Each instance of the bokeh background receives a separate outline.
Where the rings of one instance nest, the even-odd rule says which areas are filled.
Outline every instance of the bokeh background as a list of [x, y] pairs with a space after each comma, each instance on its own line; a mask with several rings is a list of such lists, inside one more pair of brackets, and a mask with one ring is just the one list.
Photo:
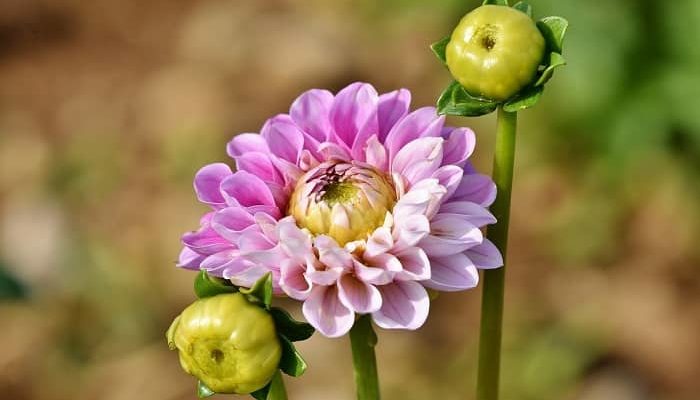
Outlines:
[[[414, 92], [414, 106], [432, 104], [450, 78], [427, 47], [446, 34], [477, 1], [361, 0], [206, 0], [1, 0], [0, 5], [0, 398], [18, 400], [100, 399], [194, 399], [194, 381], [180, 370], [175, 353], [168, 352], [163, 334], [173, 317], [192, 300], [192, 273], [174, 268], [181, 232], [196, 228], [204, 208], [197, 203], [190, 184], [195, 171], [205, 163], [226, 160], [224, 145], [236, 133], [258, 131], [266, 118], [284, 111], [299, 93], [311, 87], [338, 89], [355, 80], [370, 81], [383, 92], [406, 86]], [[572, 23], [564, 46], [569, 65], [558, 71], [539, 106], [521, 113], [506, 301], [502, 391], [504, 400], [694, 400], [700, 397], [700, 24], [700, 3], [696, 0], [656, 1], [624, 0], [533, 0], [536, 16], [563, 15]], [[443, 295], [434, 302], [428, 323], [418, 332], [379, 332], [378, 358], [385, 399], [471, 399], [474, 388], [480, 290]], [[300, 346], [311, 367], [302, 378], [286, 380], [292, 399], [353, 399], [353, 386], [348, 339], [330, 340], [317, 335]], [[452, 120], [452, 124], [469, 125], [479, 134], [475, 165], [488, 173], [493, 146], [494, 117]], [[297, 312], [296, 304], [280, 302]]]

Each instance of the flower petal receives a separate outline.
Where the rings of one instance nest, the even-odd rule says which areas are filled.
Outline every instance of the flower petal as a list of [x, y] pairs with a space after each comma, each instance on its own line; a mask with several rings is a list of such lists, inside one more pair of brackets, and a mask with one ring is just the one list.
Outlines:
[[396, 279], [401, 280], [411, 280], [420, 281], [428, 279], [431, 277], [431, 264], [425, 252], [420, 247], [409, 247], [396, 254], [404, 269], [396, 274]]
[[284, 180], [272, 161], [269, 154], [258, 152], [247, 152], [236, 157], [236, 164], [237, 170], [251, 173], [266, 182], [272, 182], [280, 184], [284, 184]]
[[351, 328], [354, 322], [355, 317], [353, 312], [339, 300], [337, 286], [318, 286], [313, 289], [310, 295], [303, 304], [302, 311], [306, 320], [322, 334], [327, 337], [339, 337], [347, 333]]
[[468, 257], [461, 253], [443, 257], [430, 257], [432, 275], [429, 280], [422, 282], [424, 286], [441, 291], [458, 291], [476, 287], [479, 281], [479, 274], [474, 264]]
[[329, 118], [331, 108], [333, 104], [334, 98], [333, 94], [327, 90], [313, 89], [302, 93], [292, 104], [290, 108], [290, 116], [299, 128], [320, 143], [329, 139], [329, 135], [332, 130], [331, 124]]
[[478, 227], [490, 224], [494, 224], [496, 222], [496, 218], [488, 211], [488, 209], [478, 204], [466, 201], [456, 201], [442, 204], [438, 215], [447, 214], [443, 218], [449, 218], [447, 215], [461, 215], [466, 217], [469, 222]]
[[350, 274], [344, 274], [338, 281], [338, 297], [343, 304], [355, 312], [362, 314], [375, 312], [381, 307], [382, 299], [380, 292], [376, 287], [361, 280]]
[[378, 140], [376, 134], [368, 139], [367, 146], [365, 152], [365, 159], [367, 163], [382, 171], [387, 171], [388, 165], [388, 159], [386, 150], [382, 144]]
[[500, 252], [492, 242], [485, 238], [482, 243], [472, 247], [465, 251], [465, 255], [472, 261], [477, 268], [482, 269], [488, 269], [497, 268], [503, 266], [504, 261]]
[[382, 297], [382, 307], [377, 311], [372, 314], [373, 319], [378, 326], [387, 329], [404, 329], [415, 330], [422, 326], [427, 318], [429, 310], [429, 298], [426, 291], [422, 285], [416, 282], [410, 281], [395, 281], [393, 283], [379, 287]]
[[459, 185], [463, 176], [463, 170], [461, 167], [454, 165], [444, 165], [436, 170], [433, 174], [431, 178], [437, 179], [441, 186], [445, 187], [446, 191], [444, 198], [447, 199], [455, 192]]
[[490, 177], [480, 174], [467, 174], [463, 176], [461, 181], [453, 195], [448, 199], [451, 201], [470, 201], [481, 205], [487, 207], [491, 205], [495, 199], [496, 195], [496, 186]]
[[444, 123], [444, 116], [439, 116], [434, 107], [424, 107], [411, 112], [396, 123], [389, 132], [384, 143], [389, 153], [390, 158], [390, 162], [397, 153], [408, 143], [416, 139], [424, 137], [439, 137]]
[[228, 155], [234, 158], [250, 152], [268, 153], [270, 150], [264, 138], [256, 133], [243, 133], [235, 136], [227, 145], [227, 151]]
[[227, 207], [216, 212], [212, 218], [211, 223], [212, 228], [220, 235], [224, 238], [233, 243], [237, 243], [240, 236], [246, 229], [251, 227], [256, 228], [253, 216], [246, 210], [240, 207]]
[[221, 163], [215, 163], [204, 166], [196, 174], [194, 180], [194, 186], [198, 199], [202, 202], [214, 206], [219, 206], [225, 204], [225, 199], [221, 192], [220, 187], [221, 183], [228, 177], [232, 175], [231, 169], [228, 165]]
[[194, 251], [187, 247], [183, 247], [181, 251], [176, 265], [182, 268], [194, 270], [199, 270], [201, 263], [206, 257]]
[[276, 206], [275, 200], [268, 186], [258, 177], [246, 171], [238, 171], [224, 180], [221, 184], [221, 190], [229, 205], [240, 205], [246, 207], [261, 205]]
[[441, 164], [443, 155], [443, 139], [439, 137], [426, 137], [411, 141], [398, 151], [391, 165], [391, 173], [398, 173], [402, 176], [412, 185], [434, 174]]
[[378, 228], [368, 237], [364, 254], [365, 257], [373, 257], [386, 252], [391, 249], [394, 244], [391, 232], [387, 227], [382, 226]]
[[410, 105], [411, 97], [411, 93], [406, 89], [400, 89], [392, 92], [383, 94], [379, 97], [378, 104], [378, 129], [379, 141], [383, 143], [392, 127], [402, 118], [407, 114]]
[[343, 143], [349, 148], [353, 148], [359, 133], [363, 130], [374, 133], [377, 133], [377, 113], [378, 95], [375, 89], [371, 85], [364, 83], [356, 82], [341, 90], [336, 96], [330, 111], [330, 119], [337, 137], [338, 143]]
[[422, 239], [419, 245], [430, 256], [445, 256], [459, 253], [482, 242], [483, 240], [483, 234], [479, 228], [470, 222], [466, 217], [455, 214], [438, 214], [430, 223], [431, 234]]
[[462, 166], [474, 151], [476, 140], [474, 132], [468, 128], [456, 128], [449, 133], [445, 142], [445, 152], [443, 158], [443, 165], [451, 165]]
[[276, 156], [293, 164], [297, 163], [304, 145], [304, 139], [303, 134], [288, 115], [280, 114], [268, 120], [263, 127], [261, 131], [261, 135], [267, 143], [272, 153]]
[[290, 297], [297, 300], [303, 300], [307, 298], [311, 292], [312, 288], [312, 283], [306, 275], [306, 266], [288, 258], [281, 263], [280, 272], [280, 285], [283, 291]]

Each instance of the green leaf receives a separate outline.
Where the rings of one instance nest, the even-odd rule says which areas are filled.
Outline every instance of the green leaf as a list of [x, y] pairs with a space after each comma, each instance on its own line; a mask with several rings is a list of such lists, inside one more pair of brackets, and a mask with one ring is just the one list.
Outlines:
[[200, 380], [198, 380], [197, 389], [197, 396], [200, 398], [206, 398], [211, 396], [215, 394], [215, 392], [208, 387]]
[[436, 42], [430, 45], [431, 49], [438, 59], [444, 64], [446, 64], [446, 47], [449, 42], [451, 37], [449, 35]]
[[560, 66], [566, 65], [566, 61], [562, 55], [554, 52], [550, 53], [548, 65], [541, 74], [533, 86], [541, 86], [545, 84], [549, 80], [553, 77], [554, 69]]
[[508, 6], [508, 0], [484, 0], [482, 4], [483, 5], [497, 5]]
[[566, 31], [568, 27], [568, 21], [561, 17], [555, 16], [551, 16], [540, 19], [536, 24], [545, 39], [548, 51], [559, 53], [561, 54], [563, 49], [563, 42]]
[[282, 348], [282, 354], [279, 367], [285, 374], [295, 377], [301, 376], [305, 372], [307, 365], [291, 341], [283, 335], [279, 335], [280, 341]]
[[510, 99], [503, 104], [503, 110], [510, 112], [514, 112], [528, 108], [534, 106], [538, 101], [541, 96], [544, 89], [542, 85], [538, 87], [531, 87], [524, 90], [520, 92]]
[[269, 384], [255, 392], [251, 393], [251, 396], [257, 400], [287, 400], [287, 395], [282, 376], [278, 369], [273, 376]]
[[251, 288], [247, 289], [243, 288], [239, 289], [241, 293], [246, 294], [249, 300], [263, 305], [267, 309], [269, 310], [272, 299], [272, 276], [270, 272], [268, 272], [257, 281], [255, 283]]
[[482, 99], [471, 96], [466, 91], [457, 81], [453, 81], [442, 93], [437, 102], [437, 109], [439, 114], [463, 116], [478, 116], [487, 114], [495, 110], [499, 103], [492, 100]]
[[194, 280], [194, 289], [195, 293], [198, 298], [204, 298], [226, 293], [234, 293], [238, 291], [237, 287], [232, 285], [229, 281], [208, 275], [205, 271], [201, 271]]
[[314, 334], [315, 330], [310, 324], [294, 320], [290, 314], [286, 310], [276, 307], [271, 307], [270, 311], [275, 323], [277, 331], [279, 334], [283, 335], [292, 342], [305, 340], [309, 338]]
[[532, 17], [532, 7], [528, 3], [521, 1], [520, 1], [513, 6], [513, 8], [518, 10], [524, 13], [530, 17], [531, 19]]

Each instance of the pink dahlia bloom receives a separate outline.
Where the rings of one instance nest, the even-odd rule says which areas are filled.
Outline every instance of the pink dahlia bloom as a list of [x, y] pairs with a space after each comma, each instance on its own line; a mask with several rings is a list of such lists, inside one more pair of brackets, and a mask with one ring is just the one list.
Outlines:
[[494, 245], [483, 237], [481, 228], [496, 221], [487, 208], [495, 199], [496, 187], [489, 177], [476, 173], [468, 161], [476, 142], [471, 129], [447, 127], [434, 108], [424, 107], [409, 113], [410, 93], [404, 89], [380, 95], [370, 84], [353, 83], [335, 95], [325, 90], [309, 90], [295, 100], [288, 113], [275, 116], [265, 123], [260, 134], [241, 133], [228, 144], [228, 154], [235, 160], [236, 172], [224, 163], [207, 165], [196, 174], [194, 185], [199, 200], [212, 208], [200, 221], [200, 230], [183, 235], [179, 266], [205, 270], [210, 274], [232, 280], [233, 284], [248, 287], [268, 271], [272, 273], [275, 293], [302, 301], [305, 318], [326, 337], [337, 337], [349, 332], [357, 314], [370, 314], [377, 325], [389, 329], [417, 329], [426, 321], [430, 305], [426, 288], [442, 291], [459, 291], [477, 286], [479, 269], [500, 267], [503, 260]]

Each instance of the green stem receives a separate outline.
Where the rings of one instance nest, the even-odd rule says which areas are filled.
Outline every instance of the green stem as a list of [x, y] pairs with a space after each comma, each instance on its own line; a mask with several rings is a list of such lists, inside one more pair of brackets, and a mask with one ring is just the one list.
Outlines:
[[483, 276], [483, 286], [477, 386], [477, 400], [498, 400], [502, 323], [504, 292], [505, 268], [514, 159], [517, 113], [504, 111], [500, 106], [498, 112], [497, 131], [493, 172], [493, 179], [497, 187], [497, 196], [490, 210], [497, 219], [497, 223], [488, 227], [487, 238], [493, 242], [500, 251], [504, 260], [504, 267], [495, 269], [485, 270]]
[[354, 369], [354, 374], [358, 400], [380, 400], [380, 395], [376, 361], [374, 349], [377, 343], [377, 337], [372, 327], [371, 317], [368, 315], [363, 315], [358, 318], [355, 323], [350, 332], [350, 337]]

